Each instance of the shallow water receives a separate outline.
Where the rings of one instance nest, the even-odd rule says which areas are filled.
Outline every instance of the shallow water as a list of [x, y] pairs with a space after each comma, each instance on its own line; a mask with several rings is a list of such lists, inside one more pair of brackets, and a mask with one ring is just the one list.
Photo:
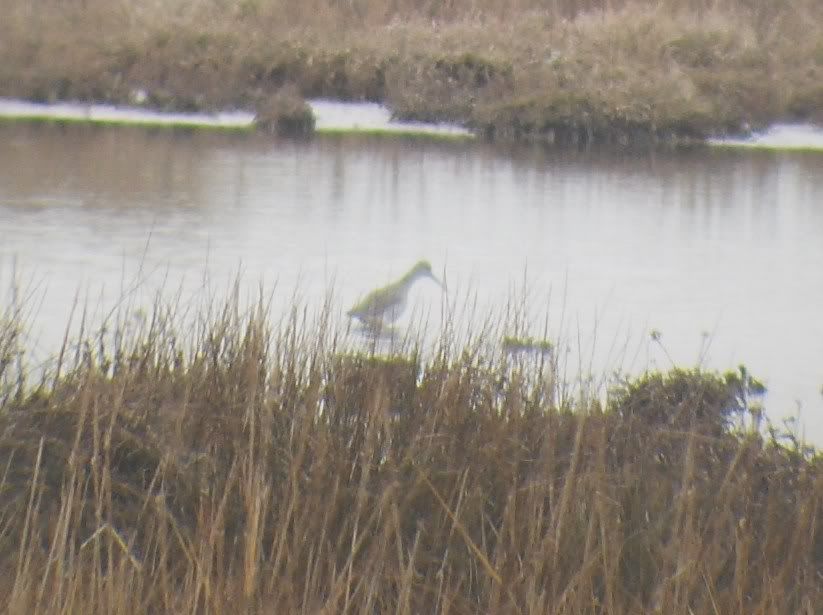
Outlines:
[[[219, 297], [239, 270], [250, 292], [260, 283], [274, 294], [276, 307], [290, 304], [295, 287], [308, 302], [320, 303], [331, 285], [335, 290], [333, 304], [339, 315], [364, 292], [399, 275], [420, 258], [428, 258], [449, 285], [448, 301], [461, 313], [468, 293], [478, 306], [475, 318], [502, 307], [527, 281], [527, 303], [534, 319], [528, 334], [539, 337], [547, 313], [549, 333], [578, 349], [567, 369], [570, 374], [619, 369], [637, 372], [648, 367], [703, 364], [725, 370], [743, 363], [771, 389], [765, 405], [774, 419], [796, 414], [798, 403], [808, 439], [823, 445], [823, 272], [823, 154], [706, 148], [663, 154], [555, 153], [536, 148], [503, 149], [472, 143], [325, 136], [309, 142], [277, 141], [257, 135], [139, 128], [0, 124], [0, 293], [8, 300], [12, 271], [36, 301], [31, 320], [35, 347], [43, 360], [59, 344], [75, 294], [104, 314], [133, 287], [139, 304], [161, 286], [171, 295], [180, 287], [184, 303], [208, 282], [208, 291]], [[442, 299], [435, 285], [421, 281], [413, 293], [413, 306], [437, 325]], [[660, 333], [660, 344], [650, 338], [652, 329]]]

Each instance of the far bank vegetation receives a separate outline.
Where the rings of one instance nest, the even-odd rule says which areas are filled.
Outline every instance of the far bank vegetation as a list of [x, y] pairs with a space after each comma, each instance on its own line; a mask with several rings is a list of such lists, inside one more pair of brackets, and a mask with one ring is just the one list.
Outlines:
[[779, 119], [823, 120], [823, 4], [815, 0], [553, 0], [380, 1], [376, 0], [173, 0], [157, 2], [127, 0], [67, 2], [52, 0], [0, 0], [0, 95], [39, 100], [87, 100], [142, 103], [160, 109], [262, 108], [271, 116], [272, 101], [287, 100], [293, 110], [293, 91], [302, 96], [385, 102], [400, 118], [457, 122], [493, 139], [575, 142], [629, 142], [698, 140], [710, 135], [740, 132]]

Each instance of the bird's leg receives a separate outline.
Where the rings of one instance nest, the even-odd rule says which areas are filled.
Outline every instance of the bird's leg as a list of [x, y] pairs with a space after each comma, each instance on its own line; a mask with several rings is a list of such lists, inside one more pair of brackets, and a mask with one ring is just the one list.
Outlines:
[[379, 335], [385, 325], [380, 317], [370, 316], [362, 319], [362, 321], [365, 326], [369, 331]]

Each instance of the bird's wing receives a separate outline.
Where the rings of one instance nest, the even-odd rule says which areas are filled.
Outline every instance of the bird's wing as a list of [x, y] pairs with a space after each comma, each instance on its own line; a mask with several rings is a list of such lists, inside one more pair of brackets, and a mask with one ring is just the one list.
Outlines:
[[381, 313], [389, 308], [397, 302], [396, 297], [396, 284], [390, 284], [390, 285], [371, 291], [368, 295], [349, 310], [348, 314], [353, 316], [369, 314]]

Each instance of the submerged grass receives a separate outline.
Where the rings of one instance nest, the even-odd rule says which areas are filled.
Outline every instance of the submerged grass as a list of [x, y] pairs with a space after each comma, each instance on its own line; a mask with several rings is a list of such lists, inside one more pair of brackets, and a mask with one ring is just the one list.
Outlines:
[[823, 601], [823, 466], [818, 454], [740, 425], [758, 385], [744, 372], [723, 376], [690, 369], [650, 375], [617, 387], [605, 405], [563, 395], [556, 368], [542, 349], [530, 363], [522, 348], [513, 355], [478, 339], [458, 349], [446, 334], [428, 358], [413, 349], [391, 356], [346, 352], [336, 329], [323, 314], [314, 319], [298, 312], [274, 329], [264, 304], [245, 313], [232, 301], [182, 322], [175, 310], [159, 307], [136, 327], [121, 326], [64, 347], [53, 370], [27, 385], [19, 319], [12, 310], [0, 324], [0, 610], [9, 613], [302, 612], [357, 613], [816, 613]]
[[1, 95], [41, 100], [72, 99], [140, 103], [156, 108], [194, 110], [239, 107], [263, 110], [267, 126], [283, 101], [287, 119], [295, 110], [292, 91], [304, 96], [372, 100], [386, 103], [400, 118], [459, 122], [492, 139], [624, 143], [691, 140], [746, 130], [781, 118], [823, 120], [823, 4], [815, 0], [553, 0], [422, 2], [418, 1], [176, 0], [161, 3], [124, 0], [75, 2], [0, 0]]

